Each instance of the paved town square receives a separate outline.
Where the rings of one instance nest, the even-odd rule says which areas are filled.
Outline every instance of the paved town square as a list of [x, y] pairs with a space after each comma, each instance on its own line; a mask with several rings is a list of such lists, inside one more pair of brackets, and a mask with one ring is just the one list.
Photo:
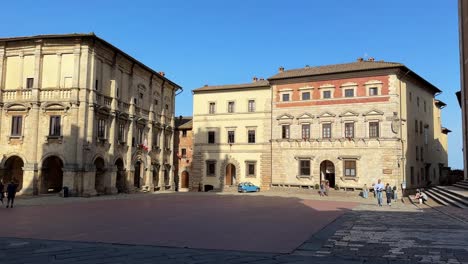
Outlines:
[[[60, 202], [54, 197], [47, 198], [57, 203], [49, 205], [29, 203], [27, 199], [18, 199], [18, 206], [12, 209], [1, 208], [2, 228], [0, 232], [0, 257], [7, 263], [211, 263], [310, 263], [315, 260], [319, 263], [468, 263], [468, 222], [426, 205], [416, 206], [408, 202], [396, 202], [392, 206], [376, 207], [374, 199], [361, 199], [362, 203], [352, 194], [335, 193], [340, 201], [347, 195], [350, 202], [319, 200], [317, 194], [308, 194], [309, 199], [299, 198], [279, 192], [266, 192], [262, 194], [243, 195], [204, 193], [197, 194], [185, 193], [148, 194], [129, 196], [108, 196], [104, 199], [94, 198]], [[9, 261], [6, 257], [11, 254], [18, 256]], [[217, 213], [207, 214], [210, 209]]]

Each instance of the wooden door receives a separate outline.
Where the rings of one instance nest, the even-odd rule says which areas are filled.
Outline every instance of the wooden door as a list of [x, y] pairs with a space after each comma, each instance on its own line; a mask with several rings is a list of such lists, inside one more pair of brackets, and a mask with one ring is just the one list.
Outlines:
[[229, 186], [232, 185], [232, 175], [234, 171], [233, 167], [235, 167], [231, 164], [228, 164], [226, 168], [225, 185]]
[[188, 172], [184, 171], [183, 173], [182, 171], [181, 178], [181, 188], [188, 188], [189, 182], [189, 176]]

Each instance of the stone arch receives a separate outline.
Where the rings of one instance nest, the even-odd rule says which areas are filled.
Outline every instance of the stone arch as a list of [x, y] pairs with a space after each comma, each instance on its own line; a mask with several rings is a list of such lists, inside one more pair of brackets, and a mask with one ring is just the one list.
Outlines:
[[106, 189], [105, 182], [106, 165], [105, 160], [101, 156], [97, 156], [94, 160], [93, 162], [95, 169], [95, 189], [98, 194], [104, 194]]
[[60, 154], [56, 152], [51, 152], [46, 154], [44, 154], [39, 163], [39, 168], [37, 169], [42, 169], [42, 165], [44, 164], [44, 161], [50, 157], [54, 156], [58, 157], [61, 161], [63, 165], [67, 164], [67, 163], [64, 157]]
[[133, 186], [138, 189], [142, 187], [144, 178], [144, 174], [145, 168], [147, 168], [146, 164], [146, 160], [140, 153], [136, 153], [133, 158], [131, 167], [133, 168]]
[[220, 169], [221, 171], [219, 181], [220, 181], [220, 185], [223, 187], [225, 186], [226, 170], [227, 166], [230, 164], [234, 165], [236, 169], [235, 174], [235, 178], [238, 182], [240, 179], [240, 173], [241, 169], [240, 164], [237, 160], [229, 156], [223, 162]]
[[186, 170], [185, 170], [181, 172], [181, 188], [189, 188], [189, 184], [190, 180], [189, 181], [190, 176], [189, 172]]
[[336, 171], [336, 163], [332, 162], [331, 160], [325, 159], [326, 160], [321, 160], [319, 165], [320, 171], [320, 180], [323, 181], [328, 181], [331, 188], [335, 187]]
[[23, 173], [24, 161], [21, 157], [14, 155], [11, 156], [5, 160], [4, 166], [5, 170], [3, 172], [2, 179], [3, 183], [5, 186], [11, 181], [18, 185], [17, 190], [18, 191], [22, 190], [23, 184]]
[[118, 194], [126, 191], [125, 169], [124, 159], [120, 158], [120, 157], [116, 159], [115, 160], [113, 163], [116, 168], [116, 187]]
[[43, 158], [41, 162], [40, 177], [39, 193], [45, 194], [50, 193], [55, 193], [60, 192], [63, 186], [63, 170], [65, 162], [60, 156], [54, 155], [48, 155]]
[[23, 160], [24, 164], [27, 164], [28, 162], [25, 156], [17, 152], [10, 152], [4, 155], [3, 155], [2, 159], [0, 163], [0, 166], [3, 167], [5, 166], [5, 162], [10, 158], [13, 156], [17, 156]]
[[123, 162], [123, 164], [124, 168], [128, 167], [126, 165], [126, 159], [120, 155], [117, 156], [113, 158], [115, 159], [112, 160], [112, 164], [114, 164], [114, 166], [119, 159]]

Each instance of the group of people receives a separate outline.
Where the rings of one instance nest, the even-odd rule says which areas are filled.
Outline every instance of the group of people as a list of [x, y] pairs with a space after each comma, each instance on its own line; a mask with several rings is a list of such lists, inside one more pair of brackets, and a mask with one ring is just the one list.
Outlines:
[[[14, 204], [14, 200], [16, 195], [17, 186], [18, 186], [12, 179], [8, 184], [6, 188], [7, 199], [7, 203], [6, 208], [13, 208]], [[2, 204], [3, 205], [4, 204], [3, 200], [5, 196], [5, 193], [3, 181], [0, 181], [0, 201]]]
[[[398, 198], [396, 185], [392, 187], [388, 182], [385, 186], [382, 182], [381, 184], [381, 179], [379, 179], [377, 183], [378, 184], [372, 184], [372, 190], [374, 194], [374, 197], [378, 198], [377, 199], [379, 207], [380, 206], [382, 206], [383, 202], [383, 194], [385, 191], [388, 206], [391, 206], [392, 199], [396, 201]], [[369, 189], [366, 184], [365, 184], [363, 188], [362, 193], [363, 198], [368, 198], [369, 190]]]

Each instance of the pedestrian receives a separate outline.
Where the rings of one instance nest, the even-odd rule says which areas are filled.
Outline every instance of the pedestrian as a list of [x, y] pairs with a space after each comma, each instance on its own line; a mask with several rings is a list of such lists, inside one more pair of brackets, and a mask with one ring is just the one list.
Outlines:
[[377, 198], [378, 204], [380, 206], [382, 206], [382, 193], [384, 190], [384, 185], [382, 184], [380, 179], [379, 179], [377, 184], [374, 185], [374, 191]]
[[319, 191], [320, 196], [324, 196], [325, 194], [325, 186], [323, 182], [323, 180], [320, 184]]
[[387, 205], [390, 206], [391, 206], [391, 201], [393, 197], [393, 193], [392, 188], [389, 184], [390, 183], [387, 183], [385, 189], [387, 201]]
[[329, 195], [329, 191], [330, 185], [329, 187], [329, 182], [328, 179], [325, 183], [325, 195], [328, 196]]
[[9, 184], [7, 186], [7, 205], [6, 207], [7, 209], [10, 205], [10, 208], [13, 208], [14, 201], [16, 193], [17, 186], [12, 179]]
[[393, 200], [396, 202], [398, 198], [397, 191], [397, 187], [395, 186], [397, 185], [393, 186]]
[[373, 193], [374, 198], [376, 198], [375, 184], [374, 182], [372, 185], [371, 191], [372, 189]]
[[3, 204], [4, 194], [4, 189], [3, 180], [0, 180], [0, 200], [3, 206], [4, 202]]
[[368, 198], [368, 194], [369, 190], [366, 184], [364, 184], [364, 186], [362, 190], [362, 197], [366, 199]]

